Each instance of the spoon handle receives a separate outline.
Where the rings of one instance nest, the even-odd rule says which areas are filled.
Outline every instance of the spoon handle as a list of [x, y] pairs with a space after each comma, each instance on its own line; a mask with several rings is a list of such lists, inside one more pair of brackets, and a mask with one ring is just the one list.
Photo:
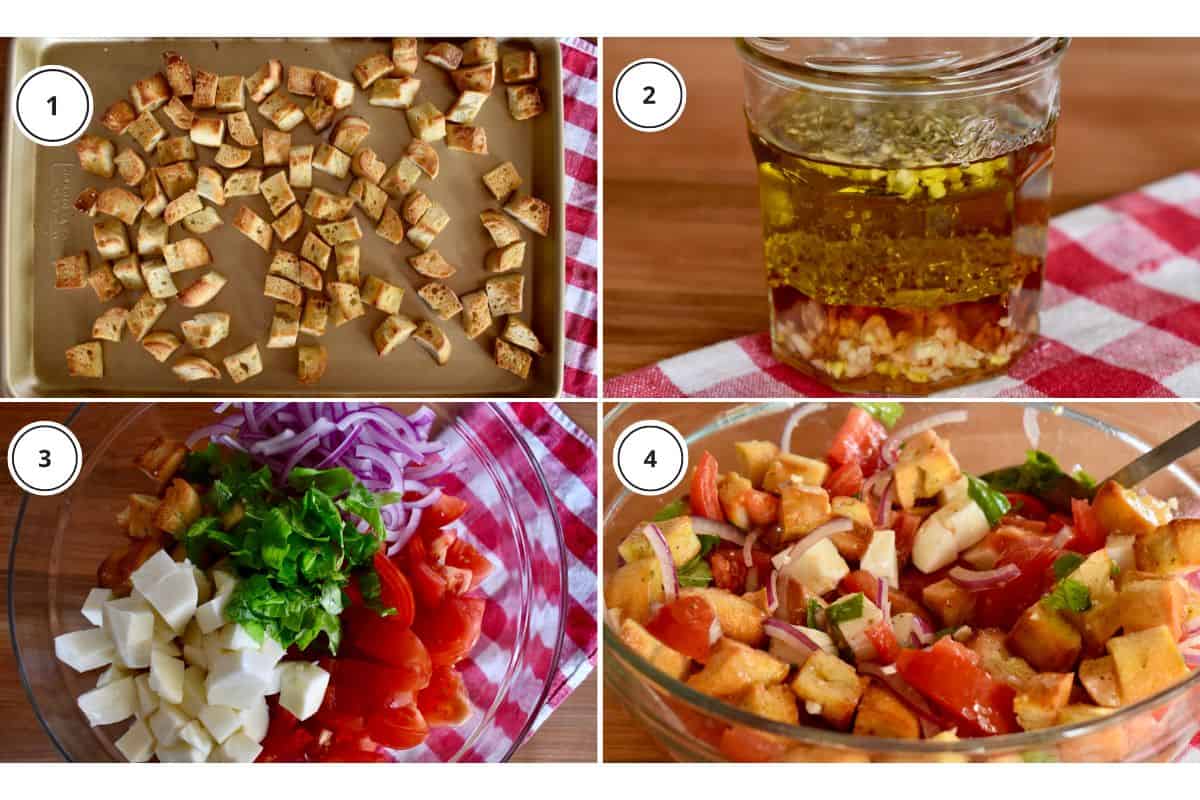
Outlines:
[[1156, 472], [1180, 459], [1200, 447], [1200, 422], [1196, 422], [1147, 452], [1120, 469], [1107, 479], [1127, 488], [1134, 486]]

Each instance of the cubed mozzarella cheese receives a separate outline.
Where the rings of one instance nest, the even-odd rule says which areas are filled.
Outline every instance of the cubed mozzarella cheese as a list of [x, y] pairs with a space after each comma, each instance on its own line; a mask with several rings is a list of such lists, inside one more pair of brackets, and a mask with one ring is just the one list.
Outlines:
[[158, 694], [162, 701], [177, 705], [181, 703], [183, 699], [185, 668], [183, 661], [159, 651], [154, 651], [151, 656], [150, 671], [150, 688]]
[[143, 592], [149, 602], [177, 634], [181, 634], [196, 611], [198, 603], [198, 594], [195, 580], [190, 565], [182, 565]]
[[150, 686], [150, 677], [148, 672], [142, 672], [133, 677], [137, 695], [139, 716], [144, 719], [148, 719], [159, 708], [159, 697]]
[[271, 677], [268, 684], [268, 687], [265, 693], [268, 696], [274, 695], [280, 693], [282, 681], [282, 676], [286, 669], [286, 661], [276, 665], [272, 670]]
[[129, 762], [138, 763], [147, 762], [152, 757], [156, 743], [152, 734], [147, 725], [142, 720], [135, 720], [120, 738], [115, 743], [116, 747]]
[[119, 661], [127, 668], [143, 669], [149, 666], [154, 634], [155, 616], [151, 607], [138, 599], [130, 597], [107, 601], [103, 609], [105, 627], [113, 639]]
[[207, 635], [221, 628], [226, 622], [224, 614], [230, 598], [232, 594], [219, 592], [212, 597], [212, 598], [198, 607], [196, 611], [195, 618], [200, 628], [201, 632]]
[[899, 588], [898, 577], [898, 566], [895, 542], [895, 533], [891, 530], [876, 530], [873, 534], [870, 542], [860, 561], [860, 568], [885, 581], [892, 588]]
[[898, 643], [903, 647], [920, 647], [920, 641], [916, 634], [918, 629], [917, 616], [910, 612], [902, 612], [892, 616], [892, 625]]
[[958, 479], [942, 488], [939, 493], [938, 498], [939, 505], [947, 505], [959, 501], [960, 499], [968, 497], [968, 479], [966, 475], [961, 475]]
[[189, 622], [182, 638], [183, 645], [182, 652], [184, 660], [187, 664], [201, 667], [207, 670], [207, 651], [205, 647], [205, 638], [199, 623], [199, 609], [197, 615]]
[[262, 643], [258, 649], [263, 658], [264, 663], [269, 663], [273, 668], [282, 659], [286, 652], [285, 649], [278, 642], [268, 635], [264, 635]]
[[[844, 640], [849, 643], [861, 642], [866, 630], [882, 620], [882, 613], [879, 607], [863, 595], [862, 602], [862, 614], [858, 617], [837, 623], [838, 630]], [[833, 603], [831, 608], [839, 604]]]
[[936, 512], [945, 514], [944, 525], [954, 533], [957, 548], [962, 551], [976, 544], [986, 536], [991, 527], [981, 507], [969, 498], [961, 498]]
[[216, 748], [210, 756], [209, 760], [234, 763], [252, 763], [262, 751], [261, 744], [242, 733], [236, 733]]
[[96, 686], [101, 687], [113, 682], [134, 675], [130, 671], [117, 664], [112, 664], [106, 669], [101, 674], [97, 680]]
[[331, 674], [315, 664], [304, 662], [294, 662], [287, 665], [281, 677], [280, 706], [288, 710], [299, 720], [303, 721], [312, 716], [321, 706]]
[[103, 588], [92, 588], [89, 593], [81, 610], [84, 617], [94, 626], [103, 626], [103, 606], [112, 596], [112, 590]]
[[801, 583], [805, 589], [814, 594], [823, 595], [833, 590], [837, 585], [850, 571], [848, 566], [830, 539], [825, 539], [808, 548], [799, 558], [794, 558], [782, 569], [785, 575]]
[[180, 704], [185, 713], [194, 718], [198, 716], [201, 710], [207, 705], [206, 684], [206, 670], [196, 666], [189, 666], [185, 669], [183, 687], [183, 698]]
[[200, 711], [198, 717], [214, 740], [219, 743], [223, 743], [232, 735], [242, 729], [242, 712], [227, 706], [206, 705]]
[[176, 658], [182, 658], [182, 650], [174, 639], [170, 641], [154, 641], [152, 647], [152, 652], [158, 652]]
[[270, 681], [270, 670], [262, 667], [260, 654], [255, 651], [240, 650], [221, 654], [210, 660], [210, 668], [207, 679], [207, 696], [209, 704], [226, 705], [240, 709], [248, 708], [264, 696]]
[[135, 589], [144, 596], [148, 596], [148, 590], [168, 575], [174, 573], [179, 566], [165, 550], [158, 550], [136, 570], [131, 574], [131, 580]]
[[192, 720], [180, 730], [178, 736], [180, 741], [185, 743], [203, 753], [203, 760], [207, 758], [214, 745], [213, 739], [199, 720]]
[[920, 525], [914, 539], [912, 554], [912, 562], [923, 573], [931, 573], [954, 562], [959, 552], [953, 531], [948, 529], [936, 511]]
[[1110, 558], [1123, 574], [1136, 569], [1134, 545], [1135, 537], [1131, 535], [1109, 535], [1106, 541], [1105, 548]]
[[55, 652], [58, 659], [78, 672], [86, 672], [112, 663], [115, 657], [115, 646], [108, 633], [103, 628], [92, 628], [59, 635], [55, 639]]
[[198, 763], [206, 761], [208, 753], [202, 751], [178, 739], [174, 743], [167, 745], [160, 744], [156, 747], [155, 754], [161, 763]]
[[219, 633], [221, 647], [226, 650], [251, 650], [256, 651], [260, 650], [261, 643], [253, 638], [242, 626], [236, 623], [229, 623], [223, 627]]
[[77, 702], [91, 726], [112, 724], [127, 719], [135, 714], [137, 702], [135, 689], [132, 678], [127, 677], [84, 693], [78, 698]]
[[256, 742], [262, 741], [266, 736], [269, 727], [270, 717], [269, 708], [265, 699], [261, 698], [248, 708], [240, 711], [240, 717], [242, 732]]
[[227, 595], [231, 594], [236, 587], [237, 580], [233, 573], [227, 570], [218, 568], [214, 568], [211, 572], [210, 576], [213, 582], [215, 591], [214, 596]]
[[214, 587], [212, 581], [206, 572], [198, 567], [193, 565], [191, 568], [197, 589], [198, 604], [202, 604], [210, 600], [213, 595]]
[[172, 744], [177, 741], [179, 731], [192, 720], [178, 706], [160, 702], [158, 709], [149, 717], [148, 724], [159, 746]]

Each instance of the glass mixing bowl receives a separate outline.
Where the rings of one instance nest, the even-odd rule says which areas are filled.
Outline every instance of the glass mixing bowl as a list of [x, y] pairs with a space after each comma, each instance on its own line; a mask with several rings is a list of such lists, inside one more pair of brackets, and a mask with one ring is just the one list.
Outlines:
[[[1180, 756], [1200, 731], [1200, 671], [1168, 690], [1097, 721], [1033, 732], [949, 742], [937, 742], [874, 738], [773, 722], [699, 692], [660, 672], [626, 646], [608, 624], [603, 631], [606, 685], [670, 756], [681, 761], [722, 761], [754, 754], [722, 750], [722, 738], [730, 727], [749, 729], [751, 736], [729, 737], [743, 742], [757, 734], [783, 743], [783, 761], [1169, 761]], [[969, 423], [942, 428], [963, 468], [975, 474], [1023, 461], [1029, 445], [1023, 426], [1025, 408], [1038, 409], [1039, 445], [1067, 468], [1078, 463], [1100, 479], [1170, 435], [1200, 419], [1200, 408], [1188, 403], [1052, 404], [982, 403], [957, 405], [906, 402], [903, 425], [958, 406], [968, 409]], [[791, 405], [780, 403], [750, 405], [692, 403], [622, 405], [605, 417], [605, 441], [611, 444], [626, 426], [641, 419], [658, 419], [674, 425], [690, 441], [692, 454], [710, 449], [720, 462], [733, 459], [733, 442], [745, 439], [778, 440]], [[620, 538], [663, 505], [665, 498], [642, 497], [623, 490], [605, 459], [604, 574], [616, 568]], [[1200, 516], [1200, 454], [1196, 452], [1141, 484], [1154, 495], [1179, 498], [1182, 514]], [[792, 440], [796, 453], [821, 455], [845, 416], [847, 405], [834, 403], [799, 422]]]
[[[452, 493], [467, 491], [476, 499], [463, 521], [467, 536], [487, 551], [499, 569], [477, 589], [487, 597], [482, 638], [473, 655], [460, 666], [472, 703], [472, 716], [459, 727], [435, 729], [422, 747], [394, 753], [398, 761], [504, 761], [512, 755], [541, 711], [554, 678], [563, 639], [567, 594], [565, 548], [561, 526], [544, 475], [502, 406], [483, 404], [430, 404], [437, 417], [433, 436], [445, 441], [462, 469], [430, 482]], [[215, 421], [210, 405], [165, 403], [151, 405], [87, 404], [77, 407], [67, 423], [80, 439], [86, 459], [77, 483], [60, 497], [25, 496], [18, 514], [9, 569], [9, 620], [13, 646], [23, 683], [39, 720], [64, 758], [74, 761], [124, 760], [113, 744], [127, 723], [91, 729], [76, 705], [76, 697], [94, 686], [98, 672], [78, 674], [54, 657], [54, 636], [87, 626], [79, 611], [101, 561], [123, 538], [114, 520], [129, 493], [148, 491], [148, 480], [131, 462], [157, 435], [183, 439], [196, 428]], [[401, 412], [415, 411], [416, 405], [396, 405]]]

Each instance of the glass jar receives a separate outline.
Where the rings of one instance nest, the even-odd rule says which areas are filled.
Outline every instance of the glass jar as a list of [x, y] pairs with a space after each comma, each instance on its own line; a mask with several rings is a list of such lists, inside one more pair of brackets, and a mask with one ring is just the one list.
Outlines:
[[1059, 115], [1059, 64], [1068, 39], [738, 39], [744, 64], [746, 121], [758, 169], [774, 356], [840, 391], [922, 395], [1004, 371], [1036, 337], [1038, 304], [1043, 280], [1056, 123]]

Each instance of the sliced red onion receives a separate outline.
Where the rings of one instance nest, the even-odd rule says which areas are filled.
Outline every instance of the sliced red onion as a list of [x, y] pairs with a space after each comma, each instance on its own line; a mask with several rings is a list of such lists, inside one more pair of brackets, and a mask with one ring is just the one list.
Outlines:
[[1037, 450], [1040, 437], [1040, 429], [1037, 417], [1039, 412], [1034, 408], [1026, 408], [1023, 415], [1023, 428], [1031, 449]]
[[258, 442], [251, 446], [251, 452], [264, 456], [272, 456], [287, 449], [291, 445], [291, 441], [296, 438], [295, 432], [290, 428], [285, 428], [274, 436]]
[[882, 529], [887, 529], [891, 523], [892, 508], [895, 492], [895, 482], [894, 477], [888, 480], [888, 481], [881, 497], [876, 511], [874, 520], [877, 526]]
[[669, 604], [677, 598], [679, 588], [678, 577], [673, 557], [665, 536], [659, 527], [652, 523], [648, 523], [641, 529], [659, 562], [663, 580], [664, 592], [664, 600]]
[[743, 561], [746, 567], [750, 569], [754, 565], [752, 553], [753, 547], [760, 535], [760, 530], [755, 530], [747, 536], [742, 548], [743, 554]]
[[916, 435], [930, 429], [943, 425], [965, 423], [968, 418], [968, 413], [962, 409], [948, 412], [939, 413], [905, 427], [893, 434], [884, 444], [881, 452], [885, 463], [890, 465], [895, 463], [898, 457], [899, 449], [904, 442]]
[[778, 570], [773, 569], [770, 574], [766, 586], [766, 591], [767, 609], [768, 614], [773, 614], [779, 607], [779, 594], [778, 583], [779, 575]]
[[914, 635], [922, 647], [933, 643], [936, 637], [936, 633], [929, 622], [924, 618], [918, 615], [914, 615], [912, 627]]
[[1051, 541], [1051, 545], [1057, 549], [1062, 549], [1074, 537], [1075, 533], [1073, 527], [1069, 525], [1064, 525], [1055, 535]]
[[764, 631], [768, 636], [778, 639], [799, 651], [806, 657], [821, 649], [819, 645], [795, 626], [783, 621], [771, 618], [764, 621]]
[[1184, 662], [1187, 667], [1195, 669], [1196, 668], [1200, 668], [1200, 652], [1194, 651], [1188, 651], [1183, 653]]
[[876, 578], [877, 582], [877, 595], [878, 599], [876, 603], [882, 614], [883, 620], [890, 625], [891, 615], [891, 607], [889, 587], [886, 581], [882, 578]]
[[827, 522], [815, 529], [798, 542], [775, 555], [771, 561], [776, 568], [780, 569], [821, 541], [839, 533], [845, 532], [853, 529], [853, 523], [850, 519], [843, 517], [837, 517]]
[[745, 543], [745, 535], [734, 526], [721, 522], [698, 516], [692, 516], [690, 519], [694, 534], [714, 536], [742, 547]]
[[244, 414], [233, 414], [218, 423], [200, 428], [190, 434], [186, 440], [186, 444], [189, 449], [195, 446], [197, 442], [205, 439], [214, 440], [218, 435], [235, 433], [238, 427], [244, 423], [245, 419]]
[[892, 470], [881, 470], [874, 473], [869, 477], [864, 480], [862, 491], [863, 499], [880, 496], [882, 490], [890, 480], [892, 476]]
[[1194, 591], [1200, 592], [1200, 569], [1196, 569], [1183, 575], [1185, 582], [1189, 584]]
[[949, 571], [948, 576], [954, 583], [967, 589], [977, 591], [1005, 585], [1021, 575], [1020, 569], [1017, 565], [1010, 563], [990, 570], [973, 570], [960, 566], [956, 566]]
[[1189, 639], [1195, 635], [1200, 634], [1200, 615], [1187, 621], [1183, 628], [1181, 639]]
[[785, 423], [780, 442], [780, 450], [785, 453], [791, 453], [791, 439], [794, 431], [800, 421], [806, 417], [826, 410], [827, 406], [823, 403], [805, 403], [790, 414]]

